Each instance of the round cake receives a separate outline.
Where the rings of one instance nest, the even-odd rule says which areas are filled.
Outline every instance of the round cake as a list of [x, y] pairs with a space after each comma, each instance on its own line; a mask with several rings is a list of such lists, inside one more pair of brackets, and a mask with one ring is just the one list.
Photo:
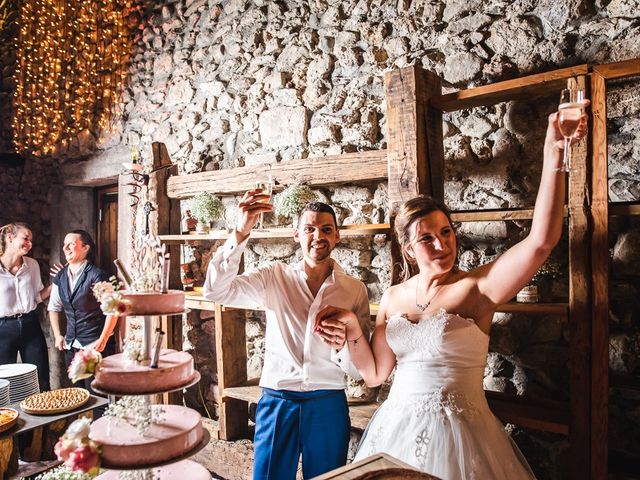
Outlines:
[[157, 315], [181, 313], [185, 310], [185, 295], [183, 291], [177, 290], [170, 290], [166, 293], [154, 292], [121, 292], [122, 298], [128, 302], [128, 315]]
[[91, 423], [90, 438], [101, 445], [101, 458], [104, 468], [135, 468], [162, 463], [181, 456], [189, 452], [199, 445], [203, 438], [203, 428], [200, 414], [192, 409], [176, 405], [152, 405], [154, 421], [144, 435], [140, 434], [136, 428], [125, 421], [104, 416]]
[[103, 358], [97, 367], [92, 387], [103, 392], [129, 395], [154, 393], [176, 389], [186, 385], [193, 381], [195, 373], [193, 357], [188, 353], [171, 349], [162, 349], [159, 356], [157, 369], [149, 367], [150, 360], [146, 360], [138, 364], [127, 360], [123, 354], [116, 354]]
[[[211, 475], [206, 468], [197, 463], [190, 460], [185, 460], [165, 466], [152, 468], [153, 480], [173, 480], [181, 478], [191, 480], [211, 480]], [[110, 470], [94, 478], [96, 480], [119, 480], [120, 472], [116, 470]], [[136, 455], [138, 452], [132, 452], [132, 455]]]

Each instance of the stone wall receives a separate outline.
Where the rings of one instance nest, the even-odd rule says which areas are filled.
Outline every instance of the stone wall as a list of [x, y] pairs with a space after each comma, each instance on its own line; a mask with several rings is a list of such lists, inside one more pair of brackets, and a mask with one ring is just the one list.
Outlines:
[[[290, 159], [386, 147], [385, 105], [382, 78], [386, 70], [416, 63], [443, 76], [446, 91], [587, 62], [602, 63], [636, 57], [640, 55], [640, 20], [631, 2], [544, 1], [540, 2], [338, 1], [289, 2], [196, 0], [159, 3], [145, 13], [137, 55], [133, 58], [131, 86], [126, 95], [121, 142], [145, 146], [162, 140], [182, 173], [286, 161]], [[445, 115], [446, 200], [454, 209], [532, 206], [536, 194], [546, 115], [556, 108], [556, 92], [537, 102], [514, 102]], [[559, 400], [568, 398], [567, 323], [561, 318], [497, 314], [485, 384], [487, 388]], [[335, 255], [349, 273], [365, 281], [374, 303], [389, 283], [389, 246], [384, 236], [344, 241]], [[528, 222], [496, 222], [460, 225], [461, 265], [466, 269], [490, 260], [527, 234]], [[342, 223], [376, 223], [386, 221], [386, 184], [317, 189], [318, 196], [335, 206]], [[613, 199], [640, 199], [636, 129], [628, 123], [612, 132], [611, 194]], [[518, 431], [514, 435], [542, 478], [562, 478], [565, 437]], [[271, 260], [295, 262], [301, 255], [293, 241], [259, 241], [250, 243], [244, 264], [249, 269]], [[247, 329], [250, 377], [259, 375], [262, 363], [264, 324], [263, 315], [248, 313]], [[568, 285], [566, 274], [545, 280], [545, 298], [566, 296]], [[235, 198], [223, 198], [229, 208], [218, 228], [235, 224]], [[617, 107], [631, 109], [634, 88], [621, 88]], [[194, 260], [202, 274], [212, 251], [204, 247]], [[203, 335], [211, 342], [211, 328], [199, 330], [197, 322], [189, 332], [190, 339]], [[567, 247], [558, 250], [554, 261], [566, 272]], [[267, 216], [267, 225], [282, 225], [285, 220]], [[353, 384], [350, 394], [372, 395]], [[635, 337], [625, 334], [624, 347]], [[622, 347], [630, 359], [634, 350]]]

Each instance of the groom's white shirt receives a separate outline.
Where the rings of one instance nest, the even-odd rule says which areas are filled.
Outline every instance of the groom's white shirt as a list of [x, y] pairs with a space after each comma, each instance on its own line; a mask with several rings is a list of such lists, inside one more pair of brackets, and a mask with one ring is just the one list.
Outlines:
[[369, 303], [365, 285], [358, 280], [345, 274], [341, 267], [333, 260], [333, 273], [327, 278], [314, 298], [307, 285], [303, 262], [293, 265], [274, 263], [260, 267], [255, 271], [238, 275], [240, 260], [248, 239], [237, 245], [235, 235], [231, 235], [224, 245], [217, 250], [209, 265], [204, 286], [204, 296], [213, 301], [227, 305], [247, 307], [263, 306], [266, 310], [265, 359], [260, 382], [261, 387], [302, 392], [323, 389], [344, 389], [346, 385], [345, 373], [359, 380], [360, 376], [352, 364], [347, 343], [340, 351], [336, 351], [325, 344], [312, 330], [316, 314], [324, 307], [330, 305], [348, 309], [356, 313], [367, 339], [370, 325]]

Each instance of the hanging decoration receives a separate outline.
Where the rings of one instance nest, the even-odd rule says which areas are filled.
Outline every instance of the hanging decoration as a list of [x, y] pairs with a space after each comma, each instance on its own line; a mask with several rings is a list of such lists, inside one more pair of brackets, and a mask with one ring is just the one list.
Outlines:
[[0, 0], [0, 31], [4, 30], [4, 29], [9, 27], [15, 19], [16, 13], [16, 6], [14, 1], [10, 0]]
[[82, 149], [98, 142], [108, 133], [114, 119], [118, 118], [121, 110], [120, 99], [126, 79], [128, 60], [131, 49], [130, 33], [126, 20], [131, 8], [131, 0], [23, 0], [17, 21], [19, 29], [16, 41], [17, 62], [15, 76], [15, 112], [13, 126], [15, 148], [18, 153], [28, 152], [35, 155], [52, 155], [69, 150]]

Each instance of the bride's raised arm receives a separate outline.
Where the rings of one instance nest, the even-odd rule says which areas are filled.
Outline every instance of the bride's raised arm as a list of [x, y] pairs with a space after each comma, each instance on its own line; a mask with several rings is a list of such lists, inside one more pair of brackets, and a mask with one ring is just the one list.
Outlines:
[[[522, 287], [526, 285], [545, 261], [561, 237], [562, 232], [566, 177], [565, 172], [561, 170], [563, 147], [563, 136], [558, 128], [557, 112], [549, 115], [543, 153], [544, 158], [541, 179], [536, 200], [531, 230], [528, 236], [508, 250], [493, 262], [480, 267], [472, 274], [478, 278], [478, 291], [497, 305], [510, 300]], [[582, 139], [587, 133], [587, 117], [585, 113], [572, 140], [574, 143]], [[588, 106], [587, 100], [584, 107]]]

